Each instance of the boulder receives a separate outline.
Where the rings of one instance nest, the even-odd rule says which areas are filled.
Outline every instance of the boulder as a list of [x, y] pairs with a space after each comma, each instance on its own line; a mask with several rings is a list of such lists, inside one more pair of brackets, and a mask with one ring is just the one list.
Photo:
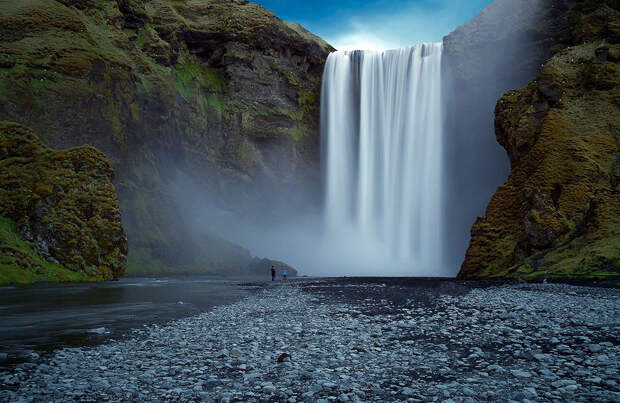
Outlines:
[[127, 239], [121, 221], [121, 214], [113, 183], [114, 173], [105, 155], [93, 147], [85, 146], [58, 151], [45, 147], [32, 131], [21, 125], [9, 122], [0, 122], [0, 216], [3, 220], [4, 239], [0, 239], [0, 270], [3, 274], [3, 282], [28, 282], [36, 279], [81, 280], [117, 280], [125, 273], [127, 250]]
[[[89, 144], [106, 153], [116, 173], [115, 180], [130, 246], [129, 270], [134, 272], [159, 268], [186, 270], [209, 266], [214, 262], [224, 262], [226, 267], [239, 266], [237, 257], [227, 252], [218, 257], [219, 234], [209, 215], [200, 213], [186, 204], [192, 200], [206, 214], [216, 210], [245, 223], [273, 222], [276, 214], [320, 201], [319, 136], [319, 94], [323, 64], [332, 47], [298, 25], [283, 21], [255, 3], [240, 0], [172, 1], [115, 1], [36, 0], [25, 2], [1, 2], [0, 12], [0, 118], [27, 125], [42, 134], [42, 143], [58, 149]], [[205, 261], [203, 247], [216, 252]], [[201, 234], [214, 234], [210, 244]]]

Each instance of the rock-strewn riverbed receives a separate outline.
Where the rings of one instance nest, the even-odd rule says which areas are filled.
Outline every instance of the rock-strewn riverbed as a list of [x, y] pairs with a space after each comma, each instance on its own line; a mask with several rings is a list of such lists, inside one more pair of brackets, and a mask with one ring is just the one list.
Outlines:
[[473, 287], [462, 283], [340, 279], [290, 283], [266, 289], [239, 302], [161, 326], [143, 326], [124, 339], [99, 346], [63, 349], [36, 363], [21, 364], [10, 373], [0, 373], [2, 401], [30, 400], [137, 401], [250, 401], [267, 400], [290, 401], [409, 401], [620, 401], [619, 353], [620, 313], [619, 289], [548, 285]]

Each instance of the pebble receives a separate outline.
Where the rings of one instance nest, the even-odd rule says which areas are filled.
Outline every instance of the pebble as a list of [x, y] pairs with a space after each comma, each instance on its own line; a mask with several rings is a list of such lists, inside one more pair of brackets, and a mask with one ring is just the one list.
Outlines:
[[106, 328], [104, 327], [101, 327], [97, 328], [91, 329], [87, 331], [88, 333], [101, 335], [106, 333]]
[[532, 376], [529, 372], [520, 370], [511, 370], [511, 374], [516, 377], [523, 378], [529, 378]]
[[415, 401], [474, 402], [479, 400], [498, 401], [620, 401], [620, 326], [619, 290], [550, 284], [541, 285], [468, 287], [449, 281], [437, 289], [402, 287], [386, 283], [329, 280], [312, 280], [269, 287], [234, 304], [217, 307], [208, 312], [164, 324], [144, 326], [115, 341], [103, 345], [66, 348], [0, 372], [0, 401], [249, 401], [316, 402], [379, 401]]

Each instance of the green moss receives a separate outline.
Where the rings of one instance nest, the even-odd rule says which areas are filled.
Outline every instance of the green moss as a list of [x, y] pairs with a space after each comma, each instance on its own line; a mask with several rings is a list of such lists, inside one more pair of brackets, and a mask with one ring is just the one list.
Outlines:
[[[120, 223], [120, 213], [112, 180], [112, 170], [102, 153], [91, 147], [82, 147], [56, 152], [42, 145], [36, 135], [22, 126], [8, 122], [0, 122], [0, 183], [9, 184], [0, 189], [0, 215], [11, 219], [36, 237], [41, 235], [50, 248], [50, 252], [64, 268], [94, 279], [117, 279], [124, 273], [126, 246], [124, 231]], [[26, 269], [33, 265], [30, 259], [12, 259], [10, 263]], [[38, 210], [44, 211], [44, 215], [31, 213]], [[43, 275], [53, 275], [48, 269]], [[35, 267], [44, 267], [37, 263]]]
[[224, 54], [224, 58], [229, 58], [236, 59], [242, 61], [248, 60], [250, 57], [249, 55], [238, 50], [233, 49], [230, 49]]
[[577, 238], [568, 244], [547, 253], [542, 252], [529, 258], [526, 262], [510, 267], [503, 267], [489, 266], [477, 273], [475, 277], [510, 278], [536, 279], [545, 278], [559, 278], [600, 279], [620, 276], [620, 236], [615, 236], [588, 243], [582, 238]]
[[187, 62], [173, 67], [176, 88], [184, 99], [188, 100], [200, 90], [205, 90], [215, 92], [221, 92], [225, 90], [226, 84], [221, 71], [217, 69], [203, 66], [194, 62]]
[[137, 102], [133, 102], [130, 106], [131, 115], [134, 121], [140, 121], [140, 115], [141, 117], [140, 111], [140, 107]]
[[215, 114], [217, 120], [222, 120], [223, 114], [225, 110], [226, 106], [225, 101], [221, 97], [216, 94], [210, 94], [207, 99], [207, 104], [210, 115]]
[[290, 71], [286, 71], [283, 73], [289, 83], [290, 84], [296, 87], [298, 87], [301, 85], [300, 82], [299, 78], [294, 72]]
[[136, 37], [136, 44], [138, 48], [142, 48], [143, 45], [148, 41], [151, 36], [150, 32], [149, 31], [153, 28], [147, 27], [144, 28], [139, 30]]
[[557, 53], [561, 51], [566, 48], [566, 46], [559, 44], [558, 45], [554, 45], [550, 48], [550, 52], [553, 54]]
[[225, 90], [226, 86], [226, 81], [221, 70], [207, 67], [203, 67], [201, 76], [203, 80], [205, 87], [214, 91], [221, 92]]
[[307, 134], [304, 130], [297, 127], [293, 127], [295, 128], [288, 129], [287, 132], [290, 135], [297, 141], [300, 141], [303, 137], [307, 135]]
[[72, 271], [58, 264], [47, 261], [35, 252], [31, 244], [22, 240], [17, 229], [17, 224], [8, 218], [0, 217], [0, 285], [15, 284], [27, 284], [39, 281], [70, 282], [92, 281], [101, 280], [99, 276], [89, 276], [85, 273]]
[[587, 14], [592, 12], [599, 8], [603, 3], [613, 8], [618, 9], [620, 8], [620, 4], [619, 4], [618, 0], [579, 0], [579, 8], [582, 13]]

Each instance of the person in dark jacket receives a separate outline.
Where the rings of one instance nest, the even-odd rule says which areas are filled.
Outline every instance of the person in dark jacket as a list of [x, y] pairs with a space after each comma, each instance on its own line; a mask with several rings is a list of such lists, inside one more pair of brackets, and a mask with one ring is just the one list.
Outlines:
[[276, 271], [275, 266], [272, 265], [271, 268], [271, 273], [272, 281], [275, 281]]

